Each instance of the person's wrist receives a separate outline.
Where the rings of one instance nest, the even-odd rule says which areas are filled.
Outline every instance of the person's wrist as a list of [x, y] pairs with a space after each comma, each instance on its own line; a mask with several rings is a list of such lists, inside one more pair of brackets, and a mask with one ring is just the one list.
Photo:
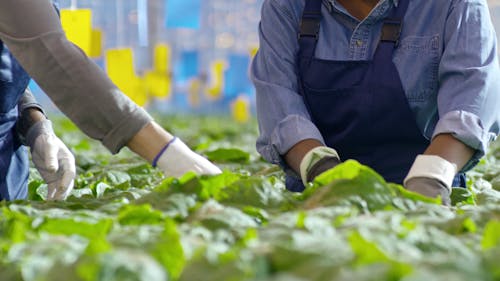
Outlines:
[[198, 175], [214, 175], [222, 173], [220, 169], [208, 160], [190, 149], [183, 141], [176, 137], [164, 150], [157, 158], [156, 164], [158, 169], [162, 170], [166, 176], [180, 177], [181, 176], [188, 172], [193, 172]]
[[325, 146], [320, 146], [314, 148], [307, 152], [301, 161], [300, 166], [300, 175], [304, 185], [313, 180], [316, 176], [340, 163], [340, 158], [338, 154], [335, 149]]
[[16, 125], [16, 130], [19, 137], [21, 141], [24, 145], [28, 145], [27, 136], [28, 132], [33, 126], [39, 122], [47, 119], [47, 118], [42, 109], [38, 107], [30, 107], [23, 109], [19, 116]]
[[452, 163], [441, 157], [436, 155], [418, 155], [415, 160], [406, 177], [403, 183], [406, 186], [409, 180], [416, 178], [427, 178], [434, 179], [440, 182], [449, 190], [451, 190], [451, 186], [456, 173], [457, 173], [457, 166], [453, 163]]
[[321, 159], [312, 166], [309, 170], [306, 177], [307, 182], [312, 182], [317, 176], [326, 171], [340, 164], [340, 160], [336, 157], [330, 156], [328, 156]]
[[174, 136], [170, 141], [168, 141], [165, 145], [159, 152], [154, 159], [153, 158], [152, 165], [153, 167], [157, 167], [160, 159], [165, 153], [170, 146], [177, 140], [177, 137]]
[[168, 176], [181, 176], [176, 172], [181, 169], [191, 161], [190, 156], [192, 152], [191, 149], [180, 139], [175, 137], [170, 140], [158, 154], [153, 161], [152, 165], [161, 170]]
[[43, 134], [52, 134], [53, 130], [51, 121], [47, 119], [44, 119], [37, 122], [30, 127], [25, 136], [25, 144], [30, 147], [32, 148], [38, 136], [39, 136]]

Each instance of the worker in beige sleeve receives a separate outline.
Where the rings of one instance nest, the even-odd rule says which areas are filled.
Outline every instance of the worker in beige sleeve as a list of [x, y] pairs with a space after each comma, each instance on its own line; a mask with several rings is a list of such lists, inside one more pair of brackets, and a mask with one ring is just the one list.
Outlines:
[[[28, 73], [41, 87], [60, 110], [67, 116], [87, 135], [102, 142], [113, 153], [117, 153], [122, 147], [126, 146], [146, 160], [163, 171], [165, 175], [178, 177], [189, 171], [201, 174], [219, 174], [220, 169], [190, 149], [179, 139], [173, 136], [156, 123], [147, 112], [134, 103], [117, 88], [100, 68], [95, 64], [76, 46], [68, 41], [63, 31], [56, 11], [49, 0], [1, 0], [0, 5], [0, 38], [6, 45], [17, 60]], [[60, 186], [59, 189], [67, 189], [67, 186]], [[40, 114], [40, 120], [45, 119]]]

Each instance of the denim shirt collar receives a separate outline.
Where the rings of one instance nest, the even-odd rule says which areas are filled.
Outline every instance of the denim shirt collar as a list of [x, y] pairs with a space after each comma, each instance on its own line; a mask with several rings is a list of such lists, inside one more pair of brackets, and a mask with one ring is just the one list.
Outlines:
[[[398, 6], [399, 0], [387, 0], [391, 2], [395, 5], [396, 8]], [[327, 0], [325, 1], [330, 3], [328, 4], [335, 5], [336, 5], [336, 0]], [[382, 1], [387, 1], [385, 0], [379, 0]]]
[[[397, 7], [400, 0], [380, 0], [374, 8], [370, 14], [363, 22], [368, 24], [376, 22], [381, 18], [385, 17], [389, 11], [393, 6]], [[352, 17], [345, 8], [338, 3], [338, 0], [324, 0], [323, 3], [326, 4], [331, 14], [333, 12], [344, 14], [352, 18]]]

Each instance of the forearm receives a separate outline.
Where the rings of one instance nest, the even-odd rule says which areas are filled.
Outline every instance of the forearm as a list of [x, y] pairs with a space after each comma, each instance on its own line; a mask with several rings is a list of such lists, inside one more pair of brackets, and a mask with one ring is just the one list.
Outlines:
[[425, 150], [424, 155], [434, 155], [439, 156], [452, 163], [457, 166], [457, 171], [461, 170], [464, 165], [470, 160], [473, 155], [475, 151], [471, 148], [455, 138], [450, 134], [440, 134], [434, 137], [429, 147]]
[[148, 161], [154, 166], [163, 171], [165, 175], [170, 176], [179, 177], [183, 175], [187, 172], [193, 172], [202, 175], [213, 175], [222, 173], [222, 171], [205, 158], [191, 150], [189, 147], [178, 138], [175, 138], [152, 120], [136, 134], [132, 138], [127, 145], [131, 150]]
[[297, 38], [298, 24], [300, 20], [301, 8], [296, 7], [292, 2], [282, 4], [278, 1], [265, 1], [262, 6], [262, 14], [259, 29], [259, 50], [252, 63], [250, 75], [256, 90], [256, 104], [260, 135], [257, 141], [257, 149], [265, 159], [274, 164], [284, 166], [286, 172], [292, 173], [291, 169], [298, 174], [300, 163], [305, 154], [313, 148], [319, 146], [323, 146], [323, 138], [320, 132], [312, 122], [302, 96], [299, 93], [298, 76], [296, 60], [299, 50]]
[[28, 88], [24, 92], [18, 103], [18, 118], [16, 126], [16, 130], [25, 145], [28, 144], [26, 139], [29, 129], [33, 127], [37, 122], [47, 119], [40, 104], [36, 100]]
[[450, 196], [453, 184], [453, 180], [457, 172], [461, 170], [464, 166], [472, 157], [475, 152], [475, 150], [461, 142], [451, 134], [438, 134], [433, 139], [423, 155], [417, 156], [404, 181], [404, 185], [406, 189], [432, 198], [441, 197], [442, 204], [450, 206], [451, 204]]
[[[439, 84], [439, 91], [437, 96], [439, 119], [434, 130], [433, 139], [440, 135], [452, 134], [455, 139], [448, 135], [451, 144], [458, 140], [473, 150], [473, 156], [464, 168], [460, 163], [460, 157], [468, 158], [471, 151], [459, 143], [448, 148], [442, 147], [437, 149], [445, 152], [453, 160], [458, 161], [457, 168], [466, 171], [473, 167], [481, 157], [485, 155], [489, 143], [495, 138], [499, 131], [499, 124], [500, 88], [497, 40], [488, 10], [487, 1], [450, 1], [451, 5], [444, 29], [443, 38], [444, 48], [439, 64], [438, 78]], [[449, 150], [457, 151], [450, 155]]]
[[135, 134], [132, 138], [127, 144], [127, 147], [151, 163], [168, 142], [173, 139], [172, 135], [166, 131], [154, 121], [152, 121]]
[[20, 129], [19, 133], [25, 135], [31, 126], [35, 124], [37, 122], [42, 121], [46, 119], [45, 115], [36, 107], [29, 107], [31, 108], [26, 108], [23, 112], [18, 121], [20, 124]]

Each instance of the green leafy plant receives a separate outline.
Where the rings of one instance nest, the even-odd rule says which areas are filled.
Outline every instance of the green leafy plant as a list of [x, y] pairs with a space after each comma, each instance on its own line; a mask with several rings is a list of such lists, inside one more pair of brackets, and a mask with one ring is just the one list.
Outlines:
[[255, 121], [245, 124], [229, 123], [225, 117], [190, 117], [160, 116], [158, 120], [169, 120], [164, 124], [197, 151], [219, 165], [225, 172], [216, 176], [198, 176], [187, 174], [180, 178], [165, 178], [161, 173], [127, 150], [113, 157], [98, 143], [85, 137], [66, 118], [52, 118], [57, 132], [73, 151], [77, 161], [78, 174], [72, 194], [65, 202], [44, 202], [46, 186], [35, 170], [31, 170], [28, 201], [0, 202], [0, 280], [107, 280], [257, 280], [261, 281], [298, 280], [500, 280], [497, 260], [500, 250], [500, 194], [497, 187], [500, 175], [499, 144], [493, 144], [490, 152], [469, 175], [469, 189], [453, 189], [451, 208], [441, 206], [439, 199], [428, 198], [405, 190], [402, 186], [387, 182], [370, 168], [353, 161], [348, 161], [322, 174], [301, 195], [284, 190], [284, 172], [262, 160], [254, 149], [257, 132]]

